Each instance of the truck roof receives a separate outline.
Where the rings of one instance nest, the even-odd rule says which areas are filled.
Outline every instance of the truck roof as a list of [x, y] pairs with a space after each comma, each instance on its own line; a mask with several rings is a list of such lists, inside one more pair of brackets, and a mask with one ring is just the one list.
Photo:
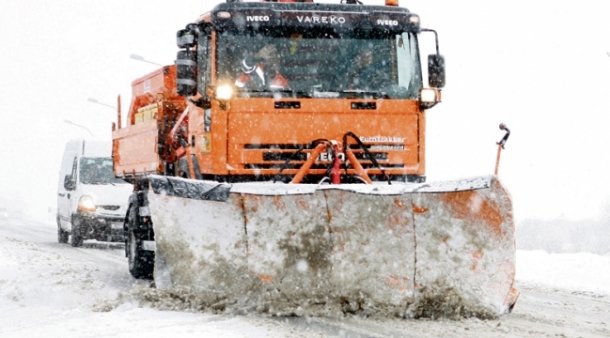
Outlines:
[[410, 20], [410, 16], [417, 16], [406, 8], [395, 6], [366, 5], [350, 4], [306, 3], [247, 2], [231, 2], [218, 4], [211, 12], [200, 17], [199, 21], [212, 21], [216, 27], [230, 28], [237, 26], [250, 25], [255, 28], [286, 26], [306, 28], [323, 27], [341, 29], [368, 28], [379, 29], [398, 29], [406, 27], [417, 30], [419, 26], [419, 19], [416, 25]]
[[331, 3], [308, 2], [288, 3], [269, 2], [259, 1], [257, 2], [224, 2], [215, 6], [212, 12], [223, 10], [267, 9], [278, 10], [288, 10], [301, 11], [305, 10], [310, 11], [327, 11], [350, 12], [396, 12], [409, 13], [408, 8], [396, 6], [372, 5], [349, 4]]

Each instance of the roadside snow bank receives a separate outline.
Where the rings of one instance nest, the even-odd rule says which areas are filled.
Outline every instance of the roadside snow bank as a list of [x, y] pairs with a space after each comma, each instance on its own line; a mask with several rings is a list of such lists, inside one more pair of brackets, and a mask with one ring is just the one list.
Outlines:
[[600, 255], [588, 253], [565, 253], [559, 254], [555, 253], [551, 254], [541, 250], [534, 250], [530, 251], [522, 250], [517, 250], [517, 262], [516, 279], [520, 282], [530, 282], [535, 284], [554, 287], [576, 291], [602, 293], [610, 295], [610, 255]]

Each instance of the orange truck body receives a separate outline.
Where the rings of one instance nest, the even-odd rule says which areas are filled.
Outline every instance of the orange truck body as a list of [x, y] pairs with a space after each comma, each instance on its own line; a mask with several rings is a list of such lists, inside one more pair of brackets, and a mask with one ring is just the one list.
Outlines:
[[133, 82], [133, 97], [128, 114], [125, 128], [113, 129], [113, 154], [115, 175], [124, 178], [131, 178], [148, 174], [162, 172], [163, 162], [166, 158], [160, 151], [159, 141], [163, 141], [171, 129], [174, 122], [187, 105], [184, 98], [177, 95], [175, 82], [176, 80], [175, 67], [169, 65], [138, 79]]
[[[340, 140], [347, 130], [359, 136], [383, 168], [387, 175], [423, 177], [425, 173], [425, 116], [417, 101], [410, 100], [310, 99], [236, 98], [231, 101], [230, 106], [223, 109], [218, 102], [212, 102], [211, 113], [214, 117], [208, 132], [204, 128], [205, 110], [191, 104], [188, 115], [188, 130], [189, 140], [196, 139], [195, 145], [190, 144], [189, 150], [197, 158], [201, 173], [217, 177], [237, 176], [254, 178], [277, 175], [282, 164], [300, 147], [306, 147], [312, 140], [321, 139]], [[177, 94], [175, 82], [175, 66], [167, 66], [133, 81], [133, 98], [128, 114], [126, 127], [113, 131], [113, 155], [115, 159], [115, 175], [128, 179], [148, 174], [163, 174], [166, 161], [171, 158], [170, 145], [166, 143], [170, 131], [187, 105], [187, 100]], [[369, 175], [381, 175], [379, 168], [374, 167], [356, 148], [355, 153]], [[321, 157], [318, 165], [309, 171], [311, 175], [323, 175], [331, 158]], [[295, 175], [305, 158], [293, 162], [291, 167], [281, 172], [287, 175]], [[284, 108], [295, 103], [299, 108]]]

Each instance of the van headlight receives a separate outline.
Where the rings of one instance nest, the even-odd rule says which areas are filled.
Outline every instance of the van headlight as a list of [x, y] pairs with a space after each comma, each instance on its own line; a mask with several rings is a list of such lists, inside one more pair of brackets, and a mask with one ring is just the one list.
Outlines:
[[81, 196], [78, 202], [78, 211], [81, 212], [95, 212], [96, 208], [96, 206], [92, 197], [88, 195], [85, 195]]

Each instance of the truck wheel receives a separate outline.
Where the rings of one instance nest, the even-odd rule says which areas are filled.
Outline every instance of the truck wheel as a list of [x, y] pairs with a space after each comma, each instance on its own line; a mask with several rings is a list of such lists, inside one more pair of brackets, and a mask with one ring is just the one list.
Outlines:
[[72, 223], [71, 240], [70, 244], [74, 247], [78, 247], [82, 246], [83, 242], [83, 240], [80, 231], [81, 231], [80, 226], [80, 220], [76, 217], [72, 216]]
[[68, 243], [69, 237], [69, 232], [63, 230], [60, 223], [59, 218], [57, 218], [58, 236], [58, 242], [63, 244]]
[[154, 259], [152, 255], [146, 251], [142, 249], [142, 240], [138, 237], [134, 231], [129, 231], [129, 236], [127, 241], [128, 249], [128, 259], [129, 271], [134, 278], [141, 279], [151, 279], [153, 274], [154, 264]]

